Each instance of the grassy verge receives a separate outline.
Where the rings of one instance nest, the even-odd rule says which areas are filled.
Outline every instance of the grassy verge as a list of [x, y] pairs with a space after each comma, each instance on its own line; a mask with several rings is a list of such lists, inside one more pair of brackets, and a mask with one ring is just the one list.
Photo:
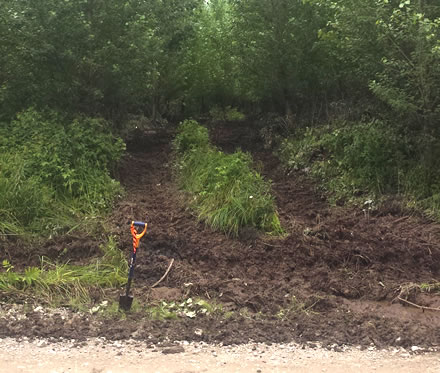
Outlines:
[[375, 121], [368, 123], [338, 123], [299, 131], [293, 136], [283, 141], [278, 151], [279, 156], [286, 168], [306, 171], [319, 182], [331, 202], [345, 203], [365, 206], [370, 208], [386, 196], [398, 196], [405, 201], [408, 206], [421, 210], [433, 218], [440, 220], [440, 170], [437, 165], [440, 149], [439, 142], [428, 136], [412, 136], [380, 121]]
[[241, 227], [252, 227], [273, 234], [281, 234], [282, 230], [271, 191], [270, 182], [264, 180], [262, 176], [252, 168], [252, 160], [250, 155], [242, 152], [237, 152], [233, 154], [225, 154], [214, 147], [210, 144], [207, 129], [194, 121], [186, 121], [181, 124], [174, 142], [174, 147], [176, 152], [177, 178], [180, 187], [190, 195], [191, 206], [196, 212], [200, 220], [204, 221], [214, 228], [232, 235], [237, 235]]
[[117, 248], [115, 240], [110, 238], [108, 244], [101, 247], [103, 256], [86, 265], [57, 264], [42, 258], [40, 267], [30, 267], [21, 273], [15, 272], [12, 264], [5, 260], [2, 262], [3, 270], [0, 274], [0, 290], [8, 294], [13, 294], [36, 299], [41, 303], [45, 303], [54, 306], [67, 305], [78, 309], [82, 305], [91, 303], [89, 294], [91, 289], [99, 291], [104, 288], [111, 288], [123, 285], [127, 281], [128, 265], [126, 259], [122, 251]]

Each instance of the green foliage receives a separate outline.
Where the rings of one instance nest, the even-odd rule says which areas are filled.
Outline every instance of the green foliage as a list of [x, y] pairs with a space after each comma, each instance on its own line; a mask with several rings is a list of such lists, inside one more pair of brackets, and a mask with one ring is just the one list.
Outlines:
[[378, 8], [379, 17], [376, 22], [378, 33], [378, 39], [384, 46], [384, 52], [381, 59], [383, 70], [377, 73], [377, 78], [371, 82], [370, 87], [374, 93], [383, 101], [387, 103], [400, 118], [408, 125], [422, 127], [426, 126], [438, 132], [437, 123], [440, 118], [440, 54], [438, 53], [440, 36], [440, 17], [429, 12], [429, 8], [421, 2], [404, 1], [400, 3], [398, 7], [388, 2], [383, 2]]
[[[438, 165], [430, 154], [436, 154], [440, 131], [440, 7], [437, 1], [385, 0], [248, 0], [86, 1], [9, 1], [0, 3], [0, 121], [10, 123], [17, 113], [22, 112], [11, 124], [0, 125], [0, 232], [20, 233], [20, 222], [25, 222], [33, 231], [41, 230], [44, 218], [54, 230], [51, 214], [59, 217], [65, 209], [72, 215], [108, 206], [119, 186], [107, 175], [123, 147], [102, 129], [110, 125], [92, 117], [103, 117], [111, 120], [111, 127], [121, 127], [130, 114], [149, 117], [154, 125], [161, 117], [173, 119], [209, 113], [214, 120], [242, 120], [242, 112], [256, 114], [275, 112], [289, 118], [289, 128], [341, 118], [356, 122], [384, 121], [387, 126], [363, 125], [336, 136], [337, 125], [317, 142], [329, 153], [322, 156], [319, 147], [310, 153], [306, 146], [314, 147], [314, 142], [297, 144], [304, 149], [304, 156], [321, 154], [319, 172], [334, 184], [333, 188], [357, 193], [367, 190], [380, 193], [395, 189], [412, 192], [423, 205], [438, 206]], [[40, 114], [49, 107], [69, 114], [69, 121], [54, 114]], [[208, 135], [194, 131], [191, 135], [206, 145]], [[301, 155], [293, 150], [288, 162], [301, 163]], [[272, 131], [266, 133], [269, 146], [272, 142]], [[178, 151], [187, 151], [185, 138]], [[48, 205], [55, 198], [64, 203]], [[341, 171], [334, 171], [337, 161]], [[23, 112], [29, 106], [37, 109]]]
[[179, 127], [173, 145], [178, 154], [181, 155], [193, 149], [204, 149], [209, 147], [209, 136], [207, 128], [200, 125], [194, 120], [185, 120]]
[[[67, 122], [54, 113], [46, 115], [31, 109], [17, 115], [17, 119], [11, 122], [3, 150], [7, 151], [13, 149], [23, 155], [27, 175], [39, 175], [43, 182], [61, 192], [68, 191], [72, 196], [76, 196], [89, 193], [86, 189], [88, 184], [82, 181], [91, 177], [97, 176], [94, 170], [98, 168], [104, 177], [120, 158], [125, 148], [122, 140], [114, 138], [108, 130], [109, 126], [102, 120], [90, 118], [75, 119], [72, 123]], [[110, 181], [106, 179], [103, 185]]]
[[299, 108], [301, 104], [310, 104], [326, 90], [330, 92], [334, 81], [334, 69], [328, 64], [334, 60], [319, 40], [319, 30], [324, 27], [328, 22], [323, 6], [315, 4], [311, 1], [299, 1], [281, 0], [277, 1], [263, 0], [248, 0], [244, 1], [232, 1], [235, 16], [233, 22], [234, 58], [237, 62], [240, 73], [236, 78], [241, 99], [245, 99], [251, 102], [256, 102], [265, 109], [283, 114], [288, 114], [293, 110]]
[[425, 210], [432, 216], [439, 216], [440, 200], [440, 169], [436, 166], [439, 154], [439, 143], [435, 138], [403, 136], [396, 130], [382, 122], [375, 121], [368, 123], [359, 123], [339, 125], [334, 124], [318, 128], [308, 129], [283, 142], [278, 153], [284, 164], [290, 169], [305, 170], [317, 179], [330, 193], [330, 200], [352, 200], [358, 197], [374, 196], [378, 197], [384, 194], [400, 193], [408, 199], [411, 206]]
[[294, 295], [289, 298], [289, 303], [286, 307], [282, 308], [277, 312], [276, 317], [283, 321], [295, 316], [301, 313], [303, 313], [308, 316], [311, 314], [317, 313], [313, 309], [316, 304], [322, 299], [320, 298], [314, 299], [312, 304], [308, 304], [311, 302], [308, 300], [305, 302], [300, 300]]
[[109, 172], [123, 153], [125, 146], [121, 140], [112, 137], [102, 120], [89, 118], [80, 118], [69, 122], [52, 112], [44, 114], [31, 109], [17, 115], [17, 119], [4, 127], [0, 139], [0, 231], [19, 234], [24, 230], [37, 233], [50, 232], [66, 217], [97, 212], [109, 206], [115, 196], [120, 190], [119, 184], [110, 178]]
[[382, 193], [394, 191], [398, 188], [399, 178], [403, 165], [401, 150], [402, 145], [398, 136], [382, 123], [378, 122], [340, 126], [335, 129], [331, 126], [314, 129], [308, 129], [296, 139], [284, 141], [280, 149], [280, 157], [288, 167], [298, 169], [306, 169], [326, 186], [336, 199], [342, 198], [349, 199], [357, 195], [373, 194], [377, 196]]
[[229, 106], [223, 109], [217, 106], [214, 106], [209, 112], [211, 119], [211, 120], [216, 121], [241, 121], [245, 119], [245, 115], [239, 111], [238, 110], [237, 108]]
[[30, 176], [26, 175], [24, 156], [18, 153], [14, 154], [6, 152], [0, 154], [0, 232], [7, 232], [10, 234], [22, 234], [26, 228], [32, 231], [37, 230], [47, 225], [48, 220], [55, 218], [57, 212], [56, 207], [51, 203], [54, 197], [54, 191], [51, 187], [44, 184], [39, 176], [35, 175]]
[[156, 320], [178, 319], [180, 317], [194, 318], [206, 315], [224, 314], [222, 306], [212, 302], [209, 302], [200, 298], [193, 300], [191, 297], [183, 301], [172, 301], [170, 302], [162, 301], [158, 304], [147, 308], [147, 313], [151, 319]]
[[401, 152], [402, 142], [398, 135], [381, 122], [373, 122], [366, 124], [361, 124], [344, 128], [336, 129], [322, 137], [321, 142], [323, 148], [329, 151], [341, 172], [351, 180], [353, 186], [357, 189], [370, 191], [376, 194], [388, 192], [396, 188], [398, 181], [399, 172], [402, 166], [402, 159]]
[[70, 302], [74, 303], [82, 299], [83, 301], [89, 299], [88, 292], [88, 288], [108, 288], [122, 285], [127, 281], [128, 265], [122, 252], [117, 248], [115, 239], [110, 237], [107, 245], [102, 246], [103, 257], [95, 260], [92, 264], [82, 266], [76, 265], [53, 263], [42, 257], [40, 267], [29, 267], [25, 269], [24, 273], [13, 272], [13, 267], [8, 261], [4, 260], [3, 265], [4, 272], [0, 272], [0, 290], [11, 293], [21, 293], [37, 295], [41, 297], [43, 301], [53, 304], [65, 304]]
[[219, 106], [224, 107], [232, 103], [239, 93], [239, 82], [240, 71], [234, 51], [236, 44], [236, 39], [232, 25], [234, 20], [235, 13], [229, 0], [216, 0], [202, 3], [196, 13], [196, 17], [194, 21], [195, 32], [186, 41], [186, 51], [182, 69], [186, 77], [186, 93], [185, 101], [189, 106], [190, 114], [203, 113], [213, 106]]
[[[192, 205], [201, 220], [205, 221], [213, 227], [226, 233], [236, 235], [241, 227], [248, 226], [276, 234], [283, 232], [276, 212], [274, 200], [271, 194], [270, 183], [266, 182], [260, 174], [252, 169], [252, 160], [249, 154], [240, 151], [233, 154], [225, 154], [205, 142], [206, 129], [195, 122], [185, 122], [181, 126], [174, 142], [177, 150], [181, 149], [184, 142], [186, 151], [178, 153], [177, 160], [178, 181], [182, 189], [190, 193], [192, 197]], [[203, 133], [203, 141], [199, 141], [198, 133]], [[190, 139], [194, 139], [195, 143], [189, 143]]]
[[96, 0], [92, 2], [84, 1], [62, 1], [54, 0], [21, 2], [6, 0], [0, 6], [0, 61], [2, 68], [0, 74], [0, 113], [9, 119], [18, 112], [33, 104], [40, 109], [48, 106], [73, 113], [81, 112], [89, 116], [99, 115], [111, 119], [119, 120], [129, 113], [143, 112], [150, 116], [155, 111], [166, 111], [167, 102], [182, 94], [184, 77], [179, 65], [184, 51], [182, 42], [192, 34], [192, 21], [197, 14], [193, 11], [199, 5], [196, 0], [139, 1], [135, 0], [119, 1]]

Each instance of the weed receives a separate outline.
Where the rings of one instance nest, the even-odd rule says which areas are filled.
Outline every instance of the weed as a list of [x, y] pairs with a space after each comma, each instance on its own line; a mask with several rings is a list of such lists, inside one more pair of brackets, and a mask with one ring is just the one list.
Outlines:
[[295, 314], [302, 313], [309, 315], [314, 312], [312, 310], [315, 305], [319, 302], [320, 298], [310, 305], [309, 305], [301, 301], [294, 295], [290, 297], [290, 301], [288, 306], [280, 309], [276, 315], [277, 318], [284, 320]]
[[147, 308], [147, 313], [150, 318], [154, 320], [164, 320], [177, 319], [178, 317], [177, 311], [174, 309], [175, 303], [169, 303], [162, 301], [160, 304]]
[[[88, 310], [89, 313], [95, 314], [102, 317], [106, 319], [111, 319], [115, 318], [120, 319], [127, 319], [127, 311], [120, 310], [119, 306], [119, 302], [115, 301], [114, 300], [110, 302], [104, 299], [100, 304], [93, 307]], [[142, 307], [140, 303], [137, 299], [133, 299], [132, 305], [130, 309], [130, 313], [138, 313], [142, 311]]]
[[195, 318], [204, 315], [208, 315], [223, 314], [223, 307], [220, 305], [213, 302], [209, 302], [200, 298], [193, 300], [192, 297], [180, 302], [176, 301], [168, 302], [162, 300], [159, 304], [151, 306], [147, 308], [147, 313], [149, 317], [155, 320], [177, 319], [179, 318]]
[[434, 292], [440, 292], [440, 282], [433, 282], [431, 283], [421, 283], [419, 286], [420, 290], [423, 292], [431, 293]]
[[262, 313], [262, 311], [254, 312], [251, 311], [246, 307], [239, 309], [239, 315], [244, 318], [250, 320], [262, 320], [265, 318], [265, 314]]

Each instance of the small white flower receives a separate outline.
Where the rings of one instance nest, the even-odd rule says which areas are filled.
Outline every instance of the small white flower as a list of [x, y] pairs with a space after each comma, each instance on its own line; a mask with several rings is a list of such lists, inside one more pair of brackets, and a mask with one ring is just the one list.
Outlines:
[[250, 197], [249, 195], [249, 199], [253, 199], [253, 198], [252, 194]]

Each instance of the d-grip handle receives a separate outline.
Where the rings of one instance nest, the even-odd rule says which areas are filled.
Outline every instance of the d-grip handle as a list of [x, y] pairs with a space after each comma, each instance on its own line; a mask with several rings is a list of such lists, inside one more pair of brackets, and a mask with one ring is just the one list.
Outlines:
[[138, 221], [133, 221], [132, 225], [133, 224], [135, 226], [141, 227], [145, 227], [146, 223]]

